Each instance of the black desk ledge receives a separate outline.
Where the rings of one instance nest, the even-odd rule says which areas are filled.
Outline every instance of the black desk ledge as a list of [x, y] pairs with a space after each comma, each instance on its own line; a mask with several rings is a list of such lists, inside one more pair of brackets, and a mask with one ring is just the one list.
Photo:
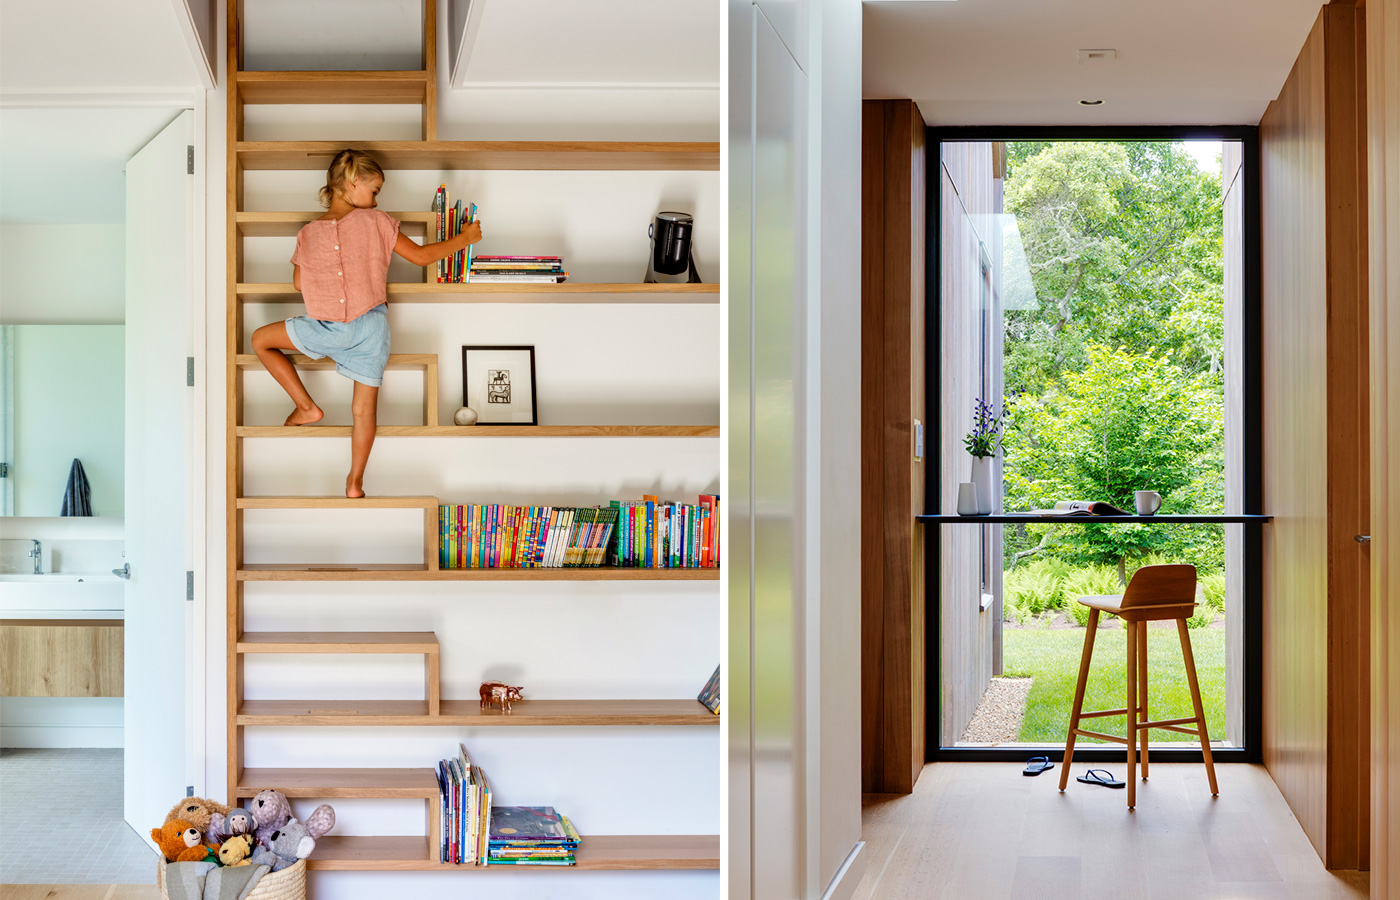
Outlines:
[[968, 516], [928, 514], [916, 516], [916, 520], [924, 524], [1025, 524], [1029, 523], [1107, 524], [1141, 523], [1152, 524], [1260, 524], [1270, 522], [1273, 516], [1246, 514], [1231, 515], [1203, 514], [1157, 514], [1149, 516], [1130, 515], [1124, 516], [1046, 516], [1020, 512]]

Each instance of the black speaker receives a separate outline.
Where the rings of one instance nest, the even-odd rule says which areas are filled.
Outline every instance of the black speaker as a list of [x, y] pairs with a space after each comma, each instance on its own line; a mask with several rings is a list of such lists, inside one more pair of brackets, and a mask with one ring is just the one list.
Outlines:
[[658, 213], [649, 229], [651, 241], [651, 252], [644, 282], [649, 283], [701, 283], [692, 258], [693, 217], [685, 213], [668, 211]]

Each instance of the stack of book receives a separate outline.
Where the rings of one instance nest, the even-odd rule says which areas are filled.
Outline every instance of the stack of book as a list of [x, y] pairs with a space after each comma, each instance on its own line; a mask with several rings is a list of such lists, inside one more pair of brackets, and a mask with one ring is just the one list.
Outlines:
[[464, 746], [460, 745], [457, 757], [439, 761], [437, 775], [440, 792], [440, 833], [439, 862], [453, 864], [486, 865], [488, 856], [488, 835], [492, 818], [490, 785], [482, 769], [473, 765]]
[[597, 567], [603, 564], [617, 518], [617, 509], [610, 507], [571, 507], [445, 504], [440, 506], [440, 568], [524, 568]]
[[557, 813], [553, 807], [500, 807], [492, 810], [489, 843], [489, 865], [520, 865], [571, 866], [576, 864], [575, 852], [580, 844], [580, 836], [568, 818]]
[[480, 255], [471, 260], [468, 280], [485, 283], [559, 283], [565, 281], [569, 273], [563, 270], [563, 261], [561, 257], [551, 256], [516, 256]]
[[[460, 233], [464, 225], [475, 221], [477, 206], [470, 202], [464, 207], [462, 201], [458, 199], [454, 208], [445, 184], [439, 188], [434, 197], [432, 209], [436, 215], [436, 240], [440, 242], [455, 236]], [[437, 262], [437, 282], [442, 283], [469, 283], [473, 265], [473, 248], [469, 245], [466, 249]]]
[[664, 501], [653, 495], [645, 495], [640, 502], [612, 501], [611, 505], [618, 510], [616, 535], [609, 549], [608, 564], [621, 567], [662, 568], [717, 568], [720, 564], [720, 498], [716, 495], [699, 495], [696, 505]]

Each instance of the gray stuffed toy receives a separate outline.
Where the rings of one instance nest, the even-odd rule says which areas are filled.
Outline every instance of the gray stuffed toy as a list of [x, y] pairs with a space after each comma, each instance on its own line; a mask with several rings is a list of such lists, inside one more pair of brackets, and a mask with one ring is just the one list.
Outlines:
[[271, 834], [267, 842], [259, 845], [252, 857], [252, 864], [257, 865], [269, 865], [273, 872], [281, 871], [310, 856], [315, 847], [315, 840], [304, 825], [293, 818]]

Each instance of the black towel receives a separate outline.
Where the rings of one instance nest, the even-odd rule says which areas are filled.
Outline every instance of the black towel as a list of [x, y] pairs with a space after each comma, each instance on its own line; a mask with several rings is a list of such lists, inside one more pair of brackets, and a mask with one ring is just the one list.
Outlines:
[[90, 497], [90, 487], [80, 460], [75, 458], [71, 467], [60, 515], [65, 517], [72, 516], [93, 516]]

